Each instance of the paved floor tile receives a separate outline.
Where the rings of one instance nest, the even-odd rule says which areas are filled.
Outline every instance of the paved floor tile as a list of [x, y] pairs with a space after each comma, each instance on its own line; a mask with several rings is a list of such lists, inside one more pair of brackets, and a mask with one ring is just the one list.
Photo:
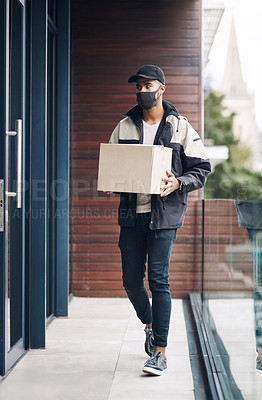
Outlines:
[[161, 377], [152, 377], [142, 372], [142, 366], [148, 357], [144, 350], [144, 342], [145, 338], [144, 327], [138, 319], [128, 299], [113, 299], [73, 298], [69, 305], [69, 318], [54, 319], [49, 326], [47, 332], [47, 344], [46, 349], [30, 350], [14, 369], [0, 385], [0, 398], [8, 400], [111, 400], [145, 400], [151, 394], [150, 398], [158, 400], [194, 400], [193, 383], [190, 365], [182, 304], [181, 300], [174, 300], [172, 311], [168, 350], [168, 371]]
[[23, 368], [25, 369], [13, 372], [1, 383], [0, 392], [1, 399], [16, 400], [71, 400], [75, 399], [80, 400], [104, 400], [108, 398], [113, 378], [113, 372], [105, 372], [101, 373], [93, 372], [80, 371], [75, 372], [73, 371], [65, 373], [63, 370], [61, 373], [54, 374], [52, 370], [50, 373], [39, 373], [37, 369], [33, 369]]
[[169, 400], [173, 399], [182, 400], [187, 398], [193, 400], [194, 398], [193, 390], [188, 389], [186, 380], [184, 377], [184, 384], [181, 384], [180, 377], [168, 372], [160, 377], [151, 376], [138, 371], [135, 373], [130, 373], [130, 371], [119, 371], [121, 372], [116, 372], [111, 390], [110, 391], [109, 400], [119, 400], [124, 398], [126, 400], [141, 400], [149, 397], [161, 400]]
[[108, 339], [98, 341], [94, 340], [88, 340], [84, 337], [79, 340], [48, 340], [46, 349], [30, 350], [29, 354], [40, 354], [44, 353], [47, 355], [51, 354], [68, 353], [87, 353], [91, 352], [93, 355], [98, 353], [103, 354], [113, 352], [111, 353], [119, 352], [122, 345], [122, 341], [116, 341]]
[[26, 368], [30, 373], [37, 369], [39, 374], [46, 373], [52, 373], [57, 374], [75, 372], [81, 372], [85, 371], [89, 373], [90, 371], [97, 372], [111, 372], [115, 370], [119, 356], [118, 351], [101, 354], [96, 352], [90, 353], [66, 353], [46, 355], [36, 355], [25, 357], [17, 367], [17, 370], [24, 369]]

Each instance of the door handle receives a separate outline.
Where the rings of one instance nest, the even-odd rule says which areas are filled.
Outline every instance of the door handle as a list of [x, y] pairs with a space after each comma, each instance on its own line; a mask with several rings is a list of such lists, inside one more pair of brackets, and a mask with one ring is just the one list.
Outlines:
[[17, 208], [21, 208], [22, 198], [22, 120], [17, 118], [16, 123], [16, 131], [8, 131], [6, 132], [7, 140], [9, 140], [9, 136], [16, 136], [17, 159], [16, 172], [16, 192], [12, 192], [6, 191], [6, 193], [5, 193], [7, 197], [16, 197], [16, 206]]

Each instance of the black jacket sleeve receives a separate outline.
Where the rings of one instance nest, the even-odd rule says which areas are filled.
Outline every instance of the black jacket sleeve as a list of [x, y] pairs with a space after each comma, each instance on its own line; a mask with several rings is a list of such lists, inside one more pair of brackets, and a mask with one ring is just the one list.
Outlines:
[[183, 132], [183, 138], [182, 142], [183, 148], [182, 152], [181, 157], [183, 168], [183, 175], [176, 178], [182, 183], [182, 190], [188, 192], [198, 189], [203, 187], [206, 181], [208, 175], [211, 171], [211, 165], [201, 139], [198, 134], [187, 121], [184, 121]]

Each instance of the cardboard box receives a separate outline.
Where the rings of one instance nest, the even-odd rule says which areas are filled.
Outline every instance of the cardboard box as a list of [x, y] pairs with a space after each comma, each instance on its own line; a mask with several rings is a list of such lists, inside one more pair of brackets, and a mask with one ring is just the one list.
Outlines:
[[97, 191], [103, 191], [137, 193], [154, 194], [160, 194], [163, 183], [160, 179], [166, 176], [166, 170], [171, 171], [172, 149], [166, 147], [153, 145], [111, 144], [101, 144], [100, 147], [98, 182]]

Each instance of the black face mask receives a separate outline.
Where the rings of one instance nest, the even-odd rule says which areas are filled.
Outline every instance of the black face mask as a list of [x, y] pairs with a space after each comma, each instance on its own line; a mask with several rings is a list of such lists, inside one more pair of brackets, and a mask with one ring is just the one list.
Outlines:
[[137, 98], [137, 102], [139, 106], [143, 109], [151, 109], [157, 102], [161, 96], [159, 96], [156, 100], [155, 96], [159, 91], [162, 86], [161, 84], [158, 89], [156, 91], [152, 92], [141, 92], [136, 94]]

